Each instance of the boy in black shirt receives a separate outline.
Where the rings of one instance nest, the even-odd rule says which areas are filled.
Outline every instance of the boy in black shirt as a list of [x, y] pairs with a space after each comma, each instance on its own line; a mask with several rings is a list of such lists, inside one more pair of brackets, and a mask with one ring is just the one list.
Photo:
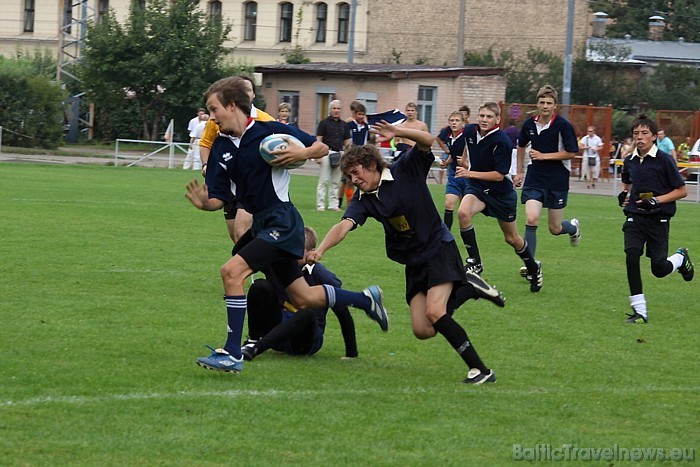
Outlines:
[[648, 321], [645, 295], [643, 293], [640, 268], [640, 258], [646, 244], [646, 255], [651, 259], [651, 270], [655, 277], [665, 277], [677, 269], [685, 281], [692, 281], [694, 274], [694, 267], [686, 248], [679, 248], [674, 254], [667, 258], [670, 220], [676, 211], [675, 201], [687, 197], [687, 190], [684, 182], [671, 155], [659, 150], [654, 143], [657, 132], [656, 122], [641, 114], [632, 124], [632, 135], [635, 146], [634, 152], [625, 158], [621, 177], [623, 190], [618, 196], [619, 203], [627, 217], [623, 227], [627, 274], [630, 291], [630, 304], [634, 312], [628, 315], [627, 323], [644, 324]]

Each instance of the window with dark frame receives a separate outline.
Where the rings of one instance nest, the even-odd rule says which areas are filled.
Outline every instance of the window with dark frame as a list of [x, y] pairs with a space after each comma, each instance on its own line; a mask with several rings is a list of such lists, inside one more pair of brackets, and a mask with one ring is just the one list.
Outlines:
[[280, 4], [280, 21], [279, 38], [279, 42], [291, 42], [292, 36], [293, 12], [293, 7], [292, 3], [287, 2]]
[[35, 10], [35, 0], [25, 0], [24, 17], [24, 25], [23, 32], [34, 32]]
[[97, 18], [100, 23], [107, 17], [109, 10], [109, 0], [99, 0], [98, 5]]
[[244, 5], [245, 29], [244, 32], [244, 40], [253, 41], [256, 39], [256, 29], [257, 7], [257, 2], [246, 2]]
[[222, 4], [219, 0], [214, 0], [209, 2], [208, 7], [208, 14], [210, 18], [221, 22], [222, 14]]
[[64, 3], [63, 14], [62, 27], [62, 31], [66, 34], [71, 34], [72, 30], [72, 24], [73, 20], [72, 13], [72, 2], [69, 0], [65, 0]]
[[349, 4], [345, 3], [339, 3], [338, 6], [338, 30], [337, 43], [348, 43], [349, 31], [349, 24], [350, 8]]
[[326, 3], [318, 3], [316, 6], [316, 43], [326, 43], [327, 19], [328, 11], [328, 7]]

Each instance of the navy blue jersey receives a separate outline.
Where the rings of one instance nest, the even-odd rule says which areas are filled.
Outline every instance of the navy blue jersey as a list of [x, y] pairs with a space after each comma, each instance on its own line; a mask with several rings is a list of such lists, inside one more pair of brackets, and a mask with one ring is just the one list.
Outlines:
[[[528, 118], [523, 125], [518, 140], [518, 147], [525, 148], [530, 142], [533, 149], [545, 153], [564, 151], [574, 153], [578, 152], [578, 143], [573, 126], [565, 118], [555, 115], [550, 122], [538, 129], [536, 117]], [[570, 160], [539, 160], [530, 162], [524, 182], [523, 187], [544, 188], [554, 191], [568, 191], [569, 187], [570, 165]]]
[[[451, 157], [451, 161], [448, 170], [449, 174], [454, 175], [457, 165], [457, 157], [461, 157], [464, 151], [465, 145], [464, 132], [464, 128], [459, 130], [456, 135], [453, 135], [452, 130], [448, 127], [443, 140], [449, 151]], [[475, 125], [467, 125], [471, 127]]]
[[411, 265], [422, 264], [437, 253], [444, 243], [454, 239], [442, 220], [434, 203], [426, 182], [427, 175], [434, 161], [434, 156], [431, 151], [423, 152], [414, 147], [389, 168], [384, 169], [379, 187], [374, 193], [363, 193], [357, 189], [342, 218], [350, 219], [358, 225], [363, 225], [369, 217], [376, 219], [383, 225], [385, 236], [385, 245], [388, 258], [400, 264]]
[[632, 185], [628, 205], [623, 209], [626, 214], [644, 215], [657, 214], [666, 215], [670, 217], [676, 213], [676, 202], [661, 203], [659, 209], [653, 212], [639, 208], [635, 202], [640, 199], [640, 193], [650, 193], [653, 197], [662, 195], [681, 187], [685, 184], [671, 155], [659, 150], [654, 145], [650, 152], [641, 160], [636, 149], [624, 159], [621, 179], [623, 183]]
[[267, 136], [274, 133], [292, 134], [308, 147], [315, 142], [316, 138], [292, 126], [277, 122], [260, 122], [254, 121], [248, 126], [241, 139], [221, 134], [213, 141], [206, 177], [206, 183], [210, 198], [216, 198], [228, 203], [234, 196], [242, 203], [244, 209], [254, 215], [273, 206], [289, 201], [289, 172], [285, 169], [268, 165], [260, 155], [259, 148], [260, 142]]
[[514, 191], [513, 185], [509, 175], [512, 158], [512, 147], [510, 139], [503, 131], [496, 129], [490, 132], [484, 137], [480, 138], [478, 125], [468, 125], [464, 131], [464, 139], [466, 143], [469, 166], [471, 171], [486, 172], [497, 171], [505, 176], [503, 180], [496, 182], [477, 179], [469, 179], [470, 186], [483, 191], [489, 191], [500, 193], [509, 193]]
[[346, 123], [350, 131], [352, 145], [362, 146], [366, 144], [368, 140], [369, 132], [369, 127], [367, 123], [359, 124], [356, 121], [352, 120]]

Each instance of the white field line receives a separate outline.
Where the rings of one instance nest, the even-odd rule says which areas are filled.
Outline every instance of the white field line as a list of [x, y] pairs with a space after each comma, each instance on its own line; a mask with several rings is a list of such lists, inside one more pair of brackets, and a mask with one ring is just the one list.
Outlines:
[[[224, 398], [315, 398], [322, 396], [385, 394], [384, 390], [358, 389], [343, 389], [339, 388], [324, 390], [242, 390], [211, 391], [181, 391], [169, 393], [138, 393], [116, 394], [100, 396], [53, 396], [37, 397], [25, 399], [0, 401], [0, 407], [21, 407], [57, 404], [79, 405], [102, 404], [106, 402], [121, 401], [132, 401], [178, 399], [191, 399], [207, 397]], [[630, 388], [594, 388], [588, 389], [566, 388], [536, 388], [524, 390], [502, 388], [492, 385], [476, 388], [466, 386], [455, 389], [452, 393], [476, 395], [475, 391], [489, 391], [490, 397], [497, 395], [534, 396], [572, 394], [616, 393], [621, 395], [629, 394]], [[700, 387], [653, 387], [635, 388], [645, 393], [653, 392], [658, 393], [696, 393], [700, 391]], [[392, 393], [399, 394], [432, 393], [434, 388], [398, 388]], [[445, 390], [440, 390], [440, 394], [445, 394]]]

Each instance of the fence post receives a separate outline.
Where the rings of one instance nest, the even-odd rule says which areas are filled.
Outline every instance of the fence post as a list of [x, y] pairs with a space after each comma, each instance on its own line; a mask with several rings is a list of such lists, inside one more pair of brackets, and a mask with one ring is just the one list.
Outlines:
[[3, 128], [4, 127], [0, 126], [0, 155], [2, 152], [2, 138]]
[[168, 168], [170, 169], [174, 168], [174, 154], [175, 150], [174, 135], [174, 119], [171, 119], [165, 134], [167, 139], [169, 134], [169, 159]]

